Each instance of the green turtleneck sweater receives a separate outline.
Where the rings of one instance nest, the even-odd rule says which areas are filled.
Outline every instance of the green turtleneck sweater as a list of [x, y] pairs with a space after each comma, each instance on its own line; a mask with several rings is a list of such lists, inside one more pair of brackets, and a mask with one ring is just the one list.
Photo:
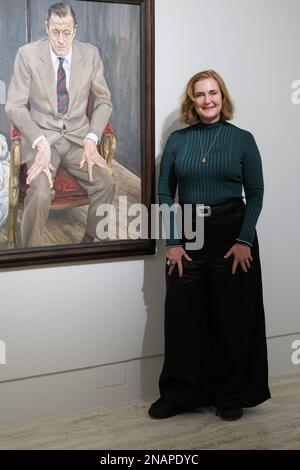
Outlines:
[[[246, 203], [244, 219], [237, 241], [247, 244], [251, 246], [254, 238], [256, 224], [262, 207], [263, 193], [263, 178], [260, 154], [252, 134], [229, 123], [220, 121], [212, 124], [197, 123], [184, 129], [173, 132], [168, 139], [162, 157], [159, 181], [159, 203], [171, 206], [175, 201], [176, 190], [178, 189], [179, 200], [183, 203], [211, 205], [221, 204], [233, 198], [243, 198], [242, 192], [244, 188]], [[182, 241], [173, 237], [167, 240], [167, 246], [179, 245]], [[207, 153], [210, 148], [205, 164], [202, 161], [203, 154]], [[171, 235], [173, 230], [171, 226]]]

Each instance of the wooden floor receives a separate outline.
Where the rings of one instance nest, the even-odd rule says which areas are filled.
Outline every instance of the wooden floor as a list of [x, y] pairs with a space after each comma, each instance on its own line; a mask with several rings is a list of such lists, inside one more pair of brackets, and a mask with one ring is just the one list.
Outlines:
[[[48, 220], [42, 239], [42, 246], [72, 244], [80, 242], [85, 232], [85, 225], [88, 206], [79, 207], [62, 210], [51, 211]], [[141, 179], [128, 170], [118, 162], [114, 161], [113, 164], [114, 178], [116, 182], [116, 191], [114, 201], [114, 205], [116, 209], [117, 217], [117, 222], [119, 221], [118, 212], [119, 214], [118, 205], [119, 196], [127, 196], [128, 200], [128, 205], [141, 202]], [[6, 250], [6, 232], [3, 228], [0, 232], [0, 250]], [[16, 235], [18, 243], [20, 240], [20, 227], [22, 211], [19, 211], [18, 216]], [[121, 238], [118, 235], [124, 233], [123, 227], [119, 228], [118, 222], [117, 224], [117, 238]]]
[[0, 449], [59, 449], [134, 450], [140, 449], [195, 450], [209, 449], [213, 450], [236, 450], [241, 449], [276, 450], [300, 449], [300, 372], [293, 374], [272, 378], [270, 384], [272, 399], [255, 408], [247, 409], [242, 419], [234, 422], [225, 422], [215, 415], [215, 409], [204, 409], [191, 413], [181, 414], [169, 419], [155, 420], [148, 417], [147, 411], [152, 399], [102, 407], [88, 411], [69, 414], [64, 416], [7, 427], [0, 427]]

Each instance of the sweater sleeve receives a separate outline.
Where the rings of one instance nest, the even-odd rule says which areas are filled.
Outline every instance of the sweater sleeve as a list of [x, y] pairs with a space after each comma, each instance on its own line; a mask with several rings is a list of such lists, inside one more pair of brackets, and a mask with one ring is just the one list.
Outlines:
[[181, 245], [182, 243], [177, 230], [176, 222], [176, 218], [173, 211], [169, 210], [175, 201], [175, 198], [177, 186], [177, 177], [175, 172], [176, 146], [176, 134], [172, 133], [169, 137], [166, 143], [161, 162], [160, 169], [160, 173], [158, 185], [159, 202], [163, 217], [163, 221], [167, 240], [166, 241], [166, 246], [172, 246]]
[[242, 162], [243, 168], [243, 184], [246, 202], [246, 208], [243, 223], [237, 241], [245, 243], [252, 246], [255, 234], [255, 229], [258, 218], [262, 208], [264, 188], [262, 165], [260, 154], [254, 138], [251, 134], [247, 132], [245, 143], [244, 157]]

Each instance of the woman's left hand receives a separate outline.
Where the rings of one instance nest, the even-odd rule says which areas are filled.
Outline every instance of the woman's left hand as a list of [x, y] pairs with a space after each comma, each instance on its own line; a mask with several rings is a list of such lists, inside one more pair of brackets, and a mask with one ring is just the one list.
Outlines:
[[250, 264], [253, 260], [250, 247], [242, 244], [236, 243], [230, 249], [225, 255], [224, 258], [228, 258], [232, 255], [234, 259], [232, 266], [232, 274], [235, 274], [238, 264], [240, 264], [244, 272], [247, 273], [251, 266], [251, 264]]

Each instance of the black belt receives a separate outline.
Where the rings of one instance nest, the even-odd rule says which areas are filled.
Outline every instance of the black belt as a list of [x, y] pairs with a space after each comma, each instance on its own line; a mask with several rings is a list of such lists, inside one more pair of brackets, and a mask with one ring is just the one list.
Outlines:
[[[243, 208], [245, 205], [242, 198], [233, 198], [223, 203], [214, 205], [194, 204], [190, 204], [192, 207], [192, 214], [204, 217], [224, 214], [231, 211]], [[184, 205], [190, 203], [184, 203], [180, 202], [180, 204], [184, 210]]]

